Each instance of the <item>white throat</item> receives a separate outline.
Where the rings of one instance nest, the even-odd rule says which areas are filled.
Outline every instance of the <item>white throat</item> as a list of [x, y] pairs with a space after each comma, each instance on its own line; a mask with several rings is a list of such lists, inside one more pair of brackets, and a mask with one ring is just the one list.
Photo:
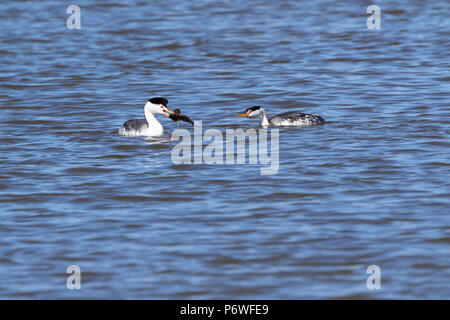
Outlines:
[[260, 113], [259, 117], [260, 121], [260, 126], [269, 126], [270, 124], [267, 118], [265, 110], [262, 108], [260, 108]]
[[144, 110], [145, 118], [148, 124], [148, 128], [147, 130], [149, 135], [158, 135], [163, 133], [163, 127], [155, 117], [152, 111], [152, 109], [150, 105], [145, 105]]

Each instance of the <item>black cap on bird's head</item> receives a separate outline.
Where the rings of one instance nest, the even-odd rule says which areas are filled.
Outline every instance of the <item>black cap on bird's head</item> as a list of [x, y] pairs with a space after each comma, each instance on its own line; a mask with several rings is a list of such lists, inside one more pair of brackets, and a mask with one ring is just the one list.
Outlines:
[[163, 106], [167, 107], [168, 103], [168, 100], [166, 98], [162, 97], [155, 97], [148, 100], [148, 101], [153, 104], [163, 105]]
[[239, 117], [252, 117], [256, 116], [260, 114], [261, 107], [259, 106], [255, 106], [248, 108], [242, 113], [237, 115]]

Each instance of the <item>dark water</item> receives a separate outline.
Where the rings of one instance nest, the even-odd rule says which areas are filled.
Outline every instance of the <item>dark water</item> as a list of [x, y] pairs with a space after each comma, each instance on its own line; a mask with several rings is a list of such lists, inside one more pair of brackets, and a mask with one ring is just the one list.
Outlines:
[[[449, 135], [450, 44], [449, 1], [200, 1], [135, 1], [75, 1], [81, 8], [81, 30], [68, 30], [66, 24], [68, 3], [57, 1], [3, 1], [0, 5], [0, 206], [0, 298], [266, 298], [270, 299], [339, 298], [450, 298]], [[261, 176], [259, 165], [176, 165], [172, 163], [170, 134], [178, 125], [159, 116], [167, 134], [158, 140], [118, 136], [117, 129], [126, 120], [143, 116], [144, 101], [154, 96], [163, 96], [195, 120], [203, 120], [203, 129], [256, 128], [257, 122], [233, 116], [254, 103], [266, 106], [270, 114], [296, 110], [319, 114], [331, 122], [321, 127], [280, 130], [280, 167], [277, 175]], [[366, 7], [377, 3], [381, 8], [381, 30], [366, 29]], [[66, 289], [67, 266], [80, 266], [82, 290]], [[381, 290], [368, 290], [366, 268], [373, 264], [381, 268]]]

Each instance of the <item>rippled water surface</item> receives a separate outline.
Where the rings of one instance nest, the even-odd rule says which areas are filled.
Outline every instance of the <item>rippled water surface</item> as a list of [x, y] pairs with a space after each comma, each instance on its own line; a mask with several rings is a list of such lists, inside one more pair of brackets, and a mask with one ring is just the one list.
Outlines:
[[[449, 1], [140, 1], [79, 1], [73, 2], [81, 7], [81, 30], [69, 30], [66, 26], [66, 3], [58, 1], [5, 1], [0, 4], [0, 298], [137, 298], [150, 299], [257, 298], [272, 299], [339, 298], [450, 298], [449, 138], [450, 40]], [[143, 117], [143, 104], [153, 96], [163, 96], [195, 120], [202, 120], [203, 129], [257, 128], [257, 119], [236, 118], [235, 114], [254, 104], [266, 106], [269, 115], [294, 110], [318, 114], [330, 121], [325, 126], [280, 130], [279, 169], [276, 175], [261, 176], [260, 165], [173, 164], [171, 134], [177, 127], [193, 131], [189, 124], [178, 124], [158, 115], [166, 134], [158, 139], [119, 136], [118, 127], [128, 119]], [[82, 290], [66, 289], [66, 269], [70, 265], [80, 266]], [[366, 7], [377, 3], [381, 9], [381, 30], [368, 30]], [[381, 267], [381, 290], [369, 290], [366, 285], [368, 265]]]

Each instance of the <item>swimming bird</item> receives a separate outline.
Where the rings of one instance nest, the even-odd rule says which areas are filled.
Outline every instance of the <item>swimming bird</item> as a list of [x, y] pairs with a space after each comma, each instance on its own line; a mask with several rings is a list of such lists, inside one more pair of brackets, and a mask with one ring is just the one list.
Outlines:
[[144, 107], [144, 111], [145, 119], [139, 119], [129, 120], [124, 123], [119, 130], [119, 134], [127, 136], [155, 136], [162, 135], [164, 130], [162, 125], [158, 121], [153, 114], [163, 114], [169, 118], [169, 113], [174, 113], [167, 108], [168, 100], [163, 97], [156, 97], [148, 100]]
[[306, 114], [296, 111], [292, 111], [279, 114], [269, 119], [267, 119], [266, 113], [263, 107], [258, 106], [254, 106], [246, 109], [243, 113], [236, 116], [241, 117], [246, 117], [253, 118], [259, 116], [259, 124], [261, 127], [270, 126], [303, 126], [320, 125], [325, 123], [324, 119], [318, 115]]
[[174, 121], [177, 122], [181, 120], [182, 121], [192, 123], [190, 124], [194, 125], [194, 123], [189, 117], [185, 115], [181, 115], [181, 110], [179, 109], [174, 109], [173, 114], [172, 113], [169, 117]]

